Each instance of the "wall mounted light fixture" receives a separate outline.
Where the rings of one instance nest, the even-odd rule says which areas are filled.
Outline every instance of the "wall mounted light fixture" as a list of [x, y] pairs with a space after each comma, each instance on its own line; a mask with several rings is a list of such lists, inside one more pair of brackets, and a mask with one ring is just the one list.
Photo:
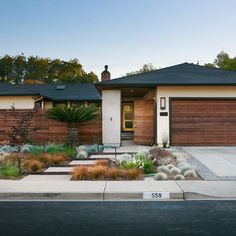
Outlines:
[[161, 97], [160, 100], [160, 108], [161, 110], [165, 110], [166, 108], [166, 98], [165, 97]]

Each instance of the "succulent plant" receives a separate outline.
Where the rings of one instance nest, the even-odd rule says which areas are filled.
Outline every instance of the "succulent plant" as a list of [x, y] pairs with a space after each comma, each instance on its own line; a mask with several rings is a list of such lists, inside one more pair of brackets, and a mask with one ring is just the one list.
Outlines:
[[184, 180], [185, 178], [183, 175], [179, 174], [175, 176], [174, 179], [177, 180]]
[[33, 147], [33, 146], [29, 144], [26, 144], [22, 146], [20, 150], [21, 153], [30, 153], [32, 151]]
[[86, 147], [82, 145], [78, 147], [76, 147], [77, 152], [84, 151], [86, 151]]
[[77, 154], [76, 158], [81, 159], [88, 158], [88, 153], [85, 151], [79, 151]]
[[177, 167], [174, 167], [170, 169], [170, 174], [174, 175], [178, 175], [181, 174], [181, 170]]
[[197, 177], [196, 171], [192, 169], [188, 170], [187, 169], [184, 173], [184, 176], [187, 177]]
[[167, 178], [168, 178], [166, 174], [162, 172], [160, 172], [158, 173], [154, 176], [155, 181], [156, 180], [167, 180]]
[[120, 162], [132, 162], [133, 160], [133, 159], [132, 155], [128, 154], [123, 154], [121, 155], [117, 155], [117, 160]]
[[192, 166], [186, 162], [180, 162], [177, 166], [181, 171], [183, 173], [188, 170], [191, 170], [192, 168]]
[[157, 172], [161, 172], [166, 173], [168, 174], [169, 172], [169, 168], [167, 166], [161, 165], [163, 166], [158, 166], [157, 168]]
[[169, 169], [173, 169], [171, 168], [176, 167], [172, 164], [168, 164], [166, 165]]

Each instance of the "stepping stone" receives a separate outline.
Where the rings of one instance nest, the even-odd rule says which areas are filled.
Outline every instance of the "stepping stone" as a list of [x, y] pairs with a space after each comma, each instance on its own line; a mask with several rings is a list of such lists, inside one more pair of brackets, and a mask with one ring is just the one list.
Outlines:
[[115, 158], [115, 154], [104, 154], [106, 155], [102, 154], [99, 154], [95, 155], [91, 155], [90, 158], [102, 159], [106, 159], [109, 158], [110, 159]]
[[49, 173], [71, 173], [73, 169], [73, 167], [49, 167], [49, 168], [44, 171], [44, 172]]
[[20, 180], [23, 181], [47, 181], [45, 182], [52, 181], [70, 181], [71, 177], [71, 175], [29, 175]]
[[96, 161], [97, 160], [73, 160], [73, 161], [68, 164], [70, 165], [95, 165]]

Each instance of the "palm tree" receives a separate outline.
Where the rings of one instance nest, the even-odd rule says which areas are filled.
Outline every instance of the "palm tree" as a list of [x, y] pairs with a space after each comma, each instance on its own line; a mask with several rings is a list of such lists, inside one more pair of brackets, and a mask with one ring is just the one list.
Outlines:
[[55, 107], [48, 109], [47, 114], [48, 117], [55, 120], [62, 122], [64, 122], [68, 124], [68, 143], [70, 146], [74, 146], [77, 144], [78, 140], [77, 124], [81, 122], [92, 120], [96, 118], [98, 114], [98, 110], [95, 104], [92, 104], [88, 106], [83, 105], [67, 107], [63, 105], [59, 105]]

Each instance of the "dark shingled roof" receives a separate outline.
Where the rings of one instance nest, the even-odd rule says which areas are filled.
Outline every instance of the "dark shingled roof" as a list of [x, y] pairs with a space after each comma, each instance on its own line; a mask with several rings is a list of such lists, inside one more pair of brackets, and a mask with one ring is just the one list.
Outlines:
[[29, 91], [22, 88], [20, 88], [16, 86], [5, 83], [0, 81], [0, 96], [22, 96], [22, 95], [26, 96], [35, 95], [39, 95], [39, 93], [35, 91]]
[[[25, 90], [39, 93], [41, 96], [47, 99], [55, 101], [97, 101], [101, 100], [101, 97], [99, 93], [95, 87], [94, 84], [90, 83], [91, 84], [85, 83], [76, 83], [74, 84], [24, 84], [18, 85], [18, 88], [24, 89]], [[62, 89], [56, 89], [59, 85]]]
[[216, 68], [211, 68], [203, 66], [192, 64], [186, 63], [181, 64], [153, 71], [130, 76], [126, 76], [108, 81], [100, 82], [95, 85], [99, 88], [108, 87], [121, 87], [125, 86], [130, 87], [130, 86], [135, 87], [154, 87], [160, 85], [195, 85], [236, 85], [236, 71], [229, 71]]

